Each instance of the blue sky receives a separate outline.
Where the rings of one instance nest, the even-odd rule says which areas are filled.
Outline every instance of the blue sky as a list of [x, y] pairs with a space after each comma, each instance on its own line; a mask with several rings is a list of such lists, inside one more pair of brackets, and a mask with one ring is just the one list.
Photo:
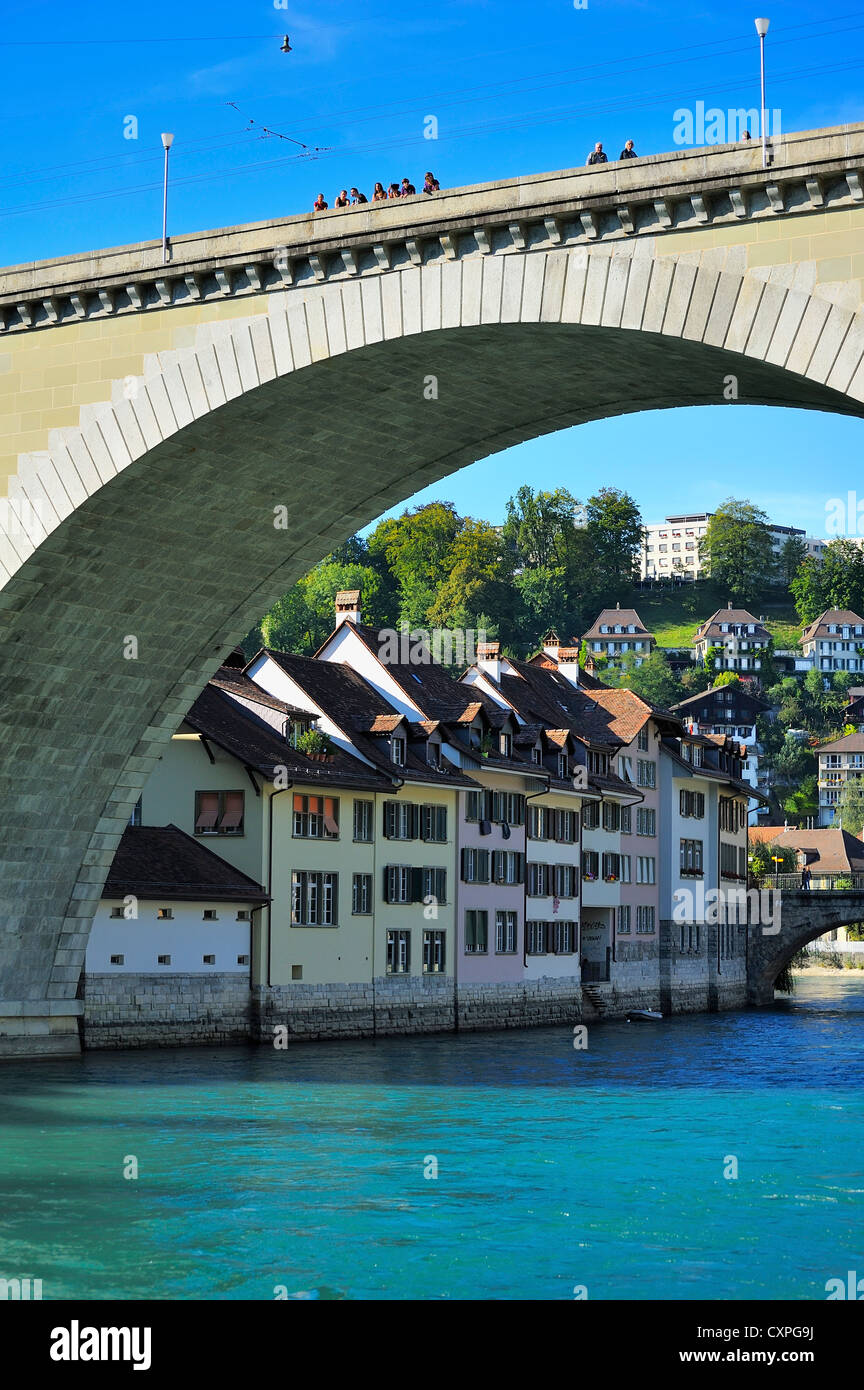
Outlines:
[[[580, 164], [597, 138], [615, 155], [629, 136], [645, 154], [673, 148], [674, 111], [700, 101], [723, 108], [758, 105], [758, 44], [753, 23], [757, 4], [671, 4], [661, 0], [591, 0], [578, 10], [570, 0], [439, 0], [427, 7], [375, 0], [304, 5], [258, 0], [239, 6], [215, 0], [206, 6], [163, 0], [125, 7], [92, 1], [67, 10], [23, 0], [4, 5], [2, 117], [5, 195], [0, 206], [0, 264], [8, 265], [161, 235], [161, 130], [174, 131], [169, 226], [174, 233], [283, 216], [309, 207], [321, 189], [330, 203], [341, 186], [421, 177], [429, 166], [450, 187]], [[863, 423], [816, 413], [733, 406], [635, 415], [563, 432], [478, 464], [430, 492], [451, 498], [467, 512], [500, 520], [507, 495], [526, 478], [543, 487], [564, 483], [583, 496], [602, 482], [627, 487], [653, 520], [670, 507], [711, 507], [727, 495], [749, 495], [777, 519], [822, 534], [826, 496], [844, 494], [864, 455]], [[864, 3], [846, 0], [826, 20], [811, 4], [767, 3], [768, 106], [781, 108], [784, 131], [864, 120]], [[437, 117], [438, 140], [423, 139], [424, 119]], [[258, 136], [263, 125], [297, 142]], [[282, 55], [279, 36], [287, 31], [294, 51]]]

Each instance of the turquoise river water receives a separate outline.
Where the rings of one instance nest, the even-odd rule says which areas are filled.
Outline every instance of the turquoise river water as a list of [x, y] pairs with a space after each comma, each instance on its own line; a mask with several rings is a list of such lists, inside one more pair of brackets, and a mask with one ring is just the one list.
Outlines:
[[571, 1029], [298, 1045], [287, 1051], [246, 1048], [86, 1054], [81, 1060], [0, 1066], [0, 1278], [42, 1278], [44, 1299], [494, 1298], [572, 1299], [578, 1285], [593, 1299], [825, 1299], [825, 1281], [864, 1267], [861, 1214], [864, 1191], [864, 978], [848, 975], [800, 979], [795, 997], [770, 1010], [672, 1018], [660, 1024], [609, 1023], [590, 1029], [588, 1050], [574, 1050]]

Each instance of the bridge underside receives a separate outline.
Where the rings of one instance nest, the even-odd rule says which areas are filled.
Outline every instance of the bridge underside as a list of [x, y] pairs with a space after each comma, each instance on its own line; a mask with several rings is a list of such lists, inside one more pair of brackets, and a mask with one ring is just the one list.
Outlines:
[[[354, 531], [420, 488], [502, 448], [575, 424], [637, 410], [724, 403], [724, 380], [735, 375], [739, 403], [782, 405], [864, 415], [864, 405], [837, 391], [750, 357], [670, 336], [572, 324], [512, 323], [420, 333], [332, 357], [259, 385], [180, 429], [113, 477], [53, 530], [1, 592], [0, 738], [0, 1017], [32, 1018], [48, 1048], [74, 1049], [74, 1002], [93, 910], [122, 829], [161, 749], [225, 653], [300, 575]], [[580, 460], [571, 484], [584, 493], [615, 479], [595, 457]], [[273, 527], [275, 506], [288, 507], [288, 531]], [[424, 384], [437, 377], [437, 399], [425, 399]], [[137, 659], [125, 659], [129, 636], [137, 640]]]
[[818, 937], [833, 929], [857, 924], [864, 921], [864, 896], [857, 890], [807, 891], [783, 890], [780, 900], [780, 932], [764, 933], [756, 926], [751, 926], [748, 959], [748, 996], [751, 1003], [764, 1006], [773, 1002], [775, 981], [797, 953]]

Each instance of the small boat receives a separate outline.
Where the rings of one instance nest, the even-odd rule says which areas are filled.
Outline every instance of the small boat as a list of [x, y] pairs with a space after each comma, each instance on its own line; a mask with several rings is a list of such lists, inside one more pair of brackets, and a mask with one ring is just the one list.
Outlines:
[[633, 1010], [628, 1015], [628, 1021], [639, 1022], [649, 1022], [662, 1021], [663, 1017], [662, 1013], [652, 1010]]

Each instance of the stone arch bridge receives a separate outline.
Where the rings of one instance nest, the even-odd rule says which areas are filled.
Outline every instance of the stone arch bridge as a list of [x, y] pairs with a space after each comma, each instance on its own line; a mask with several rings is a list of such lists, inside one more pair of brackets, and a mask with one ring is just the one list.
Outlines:
[[784, 888], [779, 891], [779, 930], [767, 934], [756, 924], [748, 928], [748, 999], [755, 1004], [770, 1004], [774, 997], [774, 982], [796, 953], [825, 932], [864, 921], [864, 875], [855, 875], [855, 886], [843, 889], [807, 890]]
[[[763, 171], [759, 147], [720, 146], [455, 190], [438, 195], [177, 237], [166, 265], [157, 241], [0, 270], [0, 685], [0, 1034], [9, 1048], [64, 1050], [77, 1038], [75, 996], [93, 911], [122, 829], [159, 752], [224, 654], [295, 579], [350, 533], [417, 490], [482, 457], [545, 432], [628, 411], [731, 401], [804, 407], [864, 417], [864, 124], [783, 137]], [[274, 507], [288, 506], [289, 529], [274, 528]], [[589, 481], [603, 481], [602, 464], [594, 460]]]

